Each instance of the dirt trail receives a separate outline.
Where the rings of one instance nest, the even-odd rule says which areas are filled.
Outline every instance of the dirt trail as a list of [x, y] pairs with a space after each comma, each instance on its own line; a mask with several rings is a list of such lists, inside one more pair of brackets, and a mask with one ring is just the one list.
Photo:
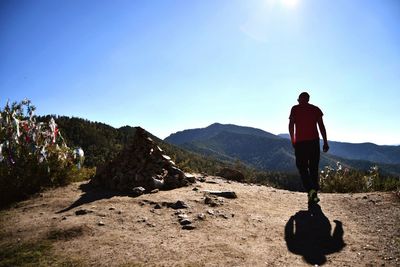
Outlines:
[[[329, 266], [400, 266], [400, 202], [393, 193], [321, 194], [320, 210], [307, 211], [306, 194], [281, 190], [269, 187], [231, 182], [215, 177], [208, 177], [202, 182], [198, 181], [192, 186], [135, 197], [119, 196], [106, 191], [92, 190], [84, 183], [76, 183], [65, 187], [47, 191], [35, 198], [20, 203], [14, 208], [3, 212], [0, 222], [0, 245], [47, 239], [52, 239], [53, 244], [51, 254], [77, 260], [86, 266], [278, 266], [306, 266], [315, 264]], [[204, 190], [234, 190], [239, 198], [233, 199], [211, 197], [205, 205]], [[182, 229], [179, 219], [187, 217], [195, 228], [191, 230]], [[190, 206], [185, 209], [172, 209], [171, 204], [179, 200]]]

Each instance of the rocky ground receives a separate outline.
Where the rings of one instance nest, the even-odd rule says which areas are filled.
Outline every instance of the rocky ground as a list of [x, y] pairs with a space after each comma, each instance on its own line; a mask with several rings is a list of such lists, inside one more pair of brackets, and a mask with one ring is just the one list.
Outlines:
[[[85, 183], [76, 183], [68, 186], [47, 191], [10, 209], [0, 212], [0, 248], [10, 248], [24, 244], [33, 244], [45, 241], [52, 243], [48, 248], [46, 262], [39, 261], [39, 265], [90, 266], [305, 266], [309, 265], [344, 266], [400, 266], [400, 201], [393, 193], [321, 194], [320, 208], [316, 207], [308, 211], [306, 194], [275, 189], [270, 187], [237, 183], [215, 177], [196, 175], [196, 183], [187, 187], [133, 197], [102, 190], [94, 190]], [[237, 198], [231, 198], [205, 193], [206, 190], [235, 192]], [[0, 256], [7, 257], [6, 253], [0, 252]], [[49, 258], [57, 259], [52, 262]]]

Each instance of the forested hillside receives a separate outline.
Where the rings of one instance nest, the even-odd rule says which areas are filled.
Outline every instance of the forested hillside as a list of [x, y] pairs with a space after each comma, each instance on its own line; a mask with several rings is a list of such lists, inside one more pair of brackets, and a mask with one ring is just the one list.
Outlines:
[[[71, 118], [64, 116], [56, 116], [56, 122], [68, 146], [73, 147], [81, 147], [85, 153], [85, 165], [89, 167], [93, 167], [101, 165], [113, 158], [129, 141], [131, 137], [135, 134], [136, 128], [128, 126], [121, 127], [117, 129], [103, 123], [95, 122], [79, 118]], [[148, 133], [165, 152], [177, 163], [179, 167], [187, 171], [198, 171], [196, 172], [206, 171], [210, 173], [215, 173], [221, 168], [230, 164], [229, 162], [224, 162], [214, 159], [194, 154], [167, 143], [150, 133]], [[49, 116], [39, 118], [39, 120], [49, 120]]]

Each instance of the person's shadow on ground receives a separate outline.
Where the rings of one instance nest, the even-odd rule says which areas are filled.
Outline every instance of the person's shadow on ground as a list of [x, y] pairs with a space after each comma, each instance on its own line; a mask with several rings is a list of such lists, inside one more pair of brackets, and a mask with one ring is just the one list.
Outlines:
[[323, 213], [321, 207], [317, 204], [313, 204], [307, 211], [303, 210], [299, 211], [289, 219], [285, 227], [285, 240], [289, 251], [295, 254], [302, 255], [304, 259], [307, 263], [321, 265], [327, 262], [326, 255], [341, 251], [345, 246], [343, 238], [344, 232], [341, 221], [334, 220], [335, 226], [333, 234], [331, 225], [328, 219]]

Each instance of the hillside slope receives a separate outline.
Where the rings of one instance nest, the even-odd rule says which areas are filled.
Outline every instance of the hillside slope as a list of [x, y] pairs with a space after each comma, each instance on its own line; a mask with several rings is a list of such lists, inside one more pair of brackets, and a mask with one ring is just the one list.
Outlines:
[[[312, 264], [331, 266], [397, 266], [400, 262], [400, 202], [393, 193], [333, 194], [321, 194], [321, 210], [313, 209], [313, 217], [307, 209], [305, 194], [274, 189], [269, 187], [236, 183], [213, 177], [201, 177], [197, 176], [197, 182], [191, 186], [132, 198], [111, 192], [92, 189], [86, 185], [78, 183], [48, 191], [33, 199], [19, 203], [16, 207], [2, 212], [0, 218], [0, 266], [15, 266], [13, 258], [18, 257], [19, 263], [27, 256], [31, 265], [70, 266], [305, 266]], [[214, 198], [206, 203], [204, 190], [229, 190], [236, 192], [237, 199]], [[183, 230], [178, 217], [188, 217], [195, 229]], [[171, 209], [167, 204], [182, 200], [190, 207], [184, 209]], [[41, 253], [34, 253], [38, 245], [47, 244]]]
[[[238, 159], [252, 166], [265, 171], [296, 172], [294, 161], [294, 151], [290, 142], [287, 138], [277, 136], [259, 129], [228, 124], [227, 125], [215, 123], [205, 128], [186, 130], [173, 134], [166, 138], [165, 141], [197, 153], [222, 159], [234, 161]], [[396, 162], [400, 161], [400, 147], [392, 146], [379, 146], [371, 144], [354, 144], [331, 142], [331, 148], [329, 153], [321, 153], [321, 166], [335, 166], [339, 160], [344, 166], [355, 169], [367, 170], [377, 162], [384, 173], [388, 173], [396, 175], [400, 175], [400, 164]]]

